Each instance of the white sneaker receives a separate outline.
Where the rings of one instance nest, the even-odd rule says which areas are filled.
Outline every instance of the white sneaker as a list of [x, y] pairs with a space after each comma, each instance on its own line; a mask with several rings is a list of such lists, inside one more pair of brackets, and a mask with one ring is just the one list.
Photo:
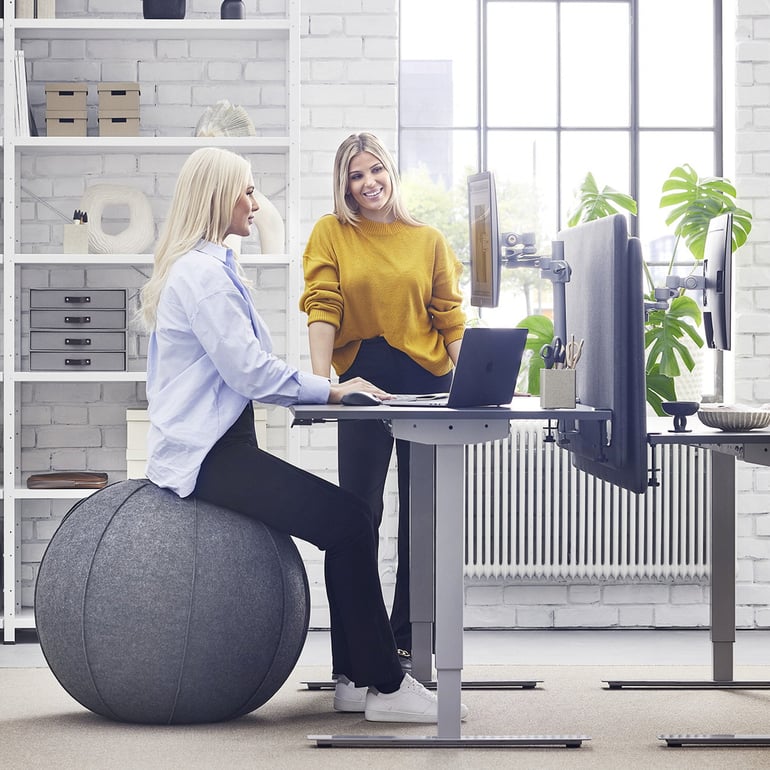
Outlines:
[[338, 675], [336, 678], [335, 692], [333, 705], [335, 711], [344, 712], [357, 712], [361, 713], [365, 711], [366, 698], [368, 687], [357, 687], [345, 675]]
[[[415, 680], [406, 673], [399, 689], [393, 693], [380, 693], [371, 688], [366, 697], [365, 719], [369, 721], [388, 722], [436, 723], [438, 707], [437, 696]], [[466, 705], [461, 705], [461, 719], [465, 719], [468, 713]]]

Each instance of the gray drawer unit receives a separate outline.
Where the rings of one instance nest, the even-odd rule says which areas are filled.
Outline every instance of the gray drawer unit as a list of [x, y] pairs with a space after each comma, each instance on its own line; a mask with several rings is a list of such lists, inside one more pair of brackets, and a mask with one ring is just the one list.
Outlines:
[[125, 329], [126, 325], [126, 312], [122, 310], [89, 310], [74, 309], [70, 310], [30, 310], [30, 330], [45, 329], [104, 329], [108, 330]]
[[109, 309], [125, 309], [127, 305], [127, 293], [125, 289], [30, 289], [30, 309], [92, 308]]
[[123, 289], [77, 289], [30, 289], [30, 369], [34, 371], [84, 371], [88, 370], [121, 371], [126, 369], [127, 290]]
[[32, 331], [30, 335], [30, 351], [70, 351], [74, 353], [81, 351], [85, 352], [100, 351], [122, 351], [126, 349], [126, 333], [122, 331], [96, 331], [84, 333], [78, 330], [70, 331]]
[[35, 371], [88, 371], [92, 370], [105, 371], [124, 371], [126, 367], [126, 356], [124, 352], [96, 352], [92, 354], [84, 352], [46, 352], [32, 351], [30, 355], [30, 370]]

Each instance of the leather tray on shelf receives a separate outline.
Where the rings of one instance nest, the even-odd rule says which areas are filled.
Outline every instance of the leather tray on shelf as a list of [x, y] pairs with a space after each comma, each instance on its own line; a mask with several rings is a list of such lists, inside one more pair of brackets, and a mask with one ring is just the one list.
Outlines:
[[27, 480], [27, 487], [31, 489], [98, 489], [106, 486], [108, 479], [107, 473], [94, 472], [50, 472], [52, 473], [33, 474]]

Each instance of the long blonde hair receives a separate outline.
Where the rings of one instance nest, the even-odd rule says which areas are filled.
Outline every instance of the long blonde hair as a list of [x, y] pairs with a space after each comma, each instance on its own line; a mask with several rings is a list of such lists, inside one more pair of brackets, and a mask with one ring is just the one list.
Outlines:
[[206, 147], [194, 151], [184, 163], [177, 179], [169, 211], [156, 245], [152, 275], [141, 291], [140, 318], [149, 331], [155, 326], [158, 303], [170, 270], [177, 259], [192, 249], [202, 239], [219, 244], [223, 243], [238, 199], [250, 182], [252, 173], [249, 162], [242, 156], [222, 148]]
[[362, 152], [369, 152], [383, 165], [390, 177], [392, 189], [389, 204], [396, 219], [408, 224], [418, 226], [423, 224], [409, 213], [401, 198], [400, 177], [392, 156], [376, 136], [366, 131], [348, 136], [339, 146], [334, 160], [333, 179], [334, 214], [341, 223], [356, 225], [361, 219], [358, 207], [349, 191], [348, 177], [350, 164], [354, 157]]

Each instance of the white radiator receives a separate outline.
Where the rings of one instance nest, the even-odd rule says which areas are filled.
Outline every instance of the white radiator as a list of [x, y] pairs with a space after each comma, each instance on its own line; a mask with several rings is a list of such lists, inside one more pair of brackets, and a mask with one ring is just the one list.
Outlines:
[[708, 577], [707, 553], [710, 534], [708, 518], [710, 460], [708, 451], [685, 447], [658, 447], [650, 456], [649, 467], [657, 468], [658, 487], [650, 487], [645, 494], [635, 495], [573, 468], [568, 453], [546, 440], [543, 428], [523, 421], [512, 423], [510, 438], [466, 447], [465, 575], [475, 577], [594, 579], [663, 579], [700, 580]]

